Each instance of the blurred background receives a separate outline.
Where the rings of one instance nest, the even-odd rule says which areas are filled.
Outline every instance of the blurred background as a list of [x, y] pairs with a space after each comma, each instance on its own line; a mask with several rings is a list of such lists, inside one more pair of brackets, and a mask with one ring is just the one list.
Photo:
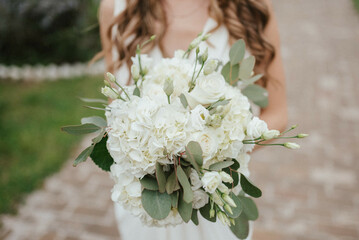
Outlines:
[[[97, 18], [97, 12], [100, 0], [65, 0], [59, 1], [37, 0], [0, 0], [0, 230], [0, 239], [119, 239], [110, 198], [111, 181], [107, 173], [102, 172], [89, 161], [75, 168], [70, 163], [86, 144], [86, 140], [67, 135], [60, 131], [60, 126], [77, 123], [81, 117], [102, 114], [84, 107], [77, 97], [99, 97], [99, 88], [102, 84], [103, 62], [88, 67], [87, 63], [100, 49]], [[313, 240], [359, 240], [359, 96], [359, 0], [273, 0], [276, 15], [281, 35], [282, 49], [287, 79], [290, 124], [299, 123], [298, 132], [307, 132], [311, 136], [301, 142], [302, 148], [297, 151], [270, 148], [260, 150], [254, 154], [251, 163], [252, 178], [263, 191], [263, 197], [257, 200], [261, 217], [255, 224], [254, 240], [300, 239]]]

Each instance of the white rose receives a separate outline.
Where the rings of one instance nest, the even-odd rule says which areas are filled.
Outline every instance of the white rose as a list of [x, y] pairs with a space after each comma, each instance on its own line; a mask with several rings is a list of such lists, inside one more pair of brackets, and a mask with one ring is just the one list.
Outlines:
[[209, 111], [201, 105], [197, 105], [191, 112], [189, 119], [188, 126], [190, 129], [198, 131], [202, 131], [204, 128], [206, 123], [206, 119], [210, 116], [209, 113]]
[[218, 139], [216, 135], [215, 136], [215, 131], [210, 130], [212, 129], [206, 129], [209, 131], [199, 132], [193, 135], [194, 139], [193, 140], [199, 143], [201, 147], [203, 154], [204, 159], [204, 163], [213, 157], [216, 152], [217, 152], [218, 144]]
[[206, 172], [202, 178], [201, 180], [203, 184], [203, 186], [206, 192], [213, 194], [219, 185], [222, 181], [220, 174], [217, 172]]
[[248, 137], [254, 139], [259, 137], [264, 133], [268, 131], [268, 129], [267, 125], [264, 121], [259, 119], [258, 117], [255, 117], [248, 123], [246, 132]]
[[196, 85], [193, 90], [187, 96], [187, 100], [191, 108], [195, 108], [194, 107], [199, 104], [206, 105], [213, 103], [217, 101], [224, 96], [226, 89], [226, 83], [224, 77], [219, 73], [215, 72], [206, 76], [202, 75], [197, 79]]
[[197, 171], [192, 168], [191, 167], [190, 177], [189, 175], [192, 186], [191, 189], [194, 191], [200, 188], [201, 186], [202, 188], [202, 183], [197, 172]]
[[199, 209], [206, 205], [208, 203], [209, 199], [209, 198], [208, 194], [204, 191], [200, 189], [193, 192], [193, 203], [192, 205], [194, 209]]

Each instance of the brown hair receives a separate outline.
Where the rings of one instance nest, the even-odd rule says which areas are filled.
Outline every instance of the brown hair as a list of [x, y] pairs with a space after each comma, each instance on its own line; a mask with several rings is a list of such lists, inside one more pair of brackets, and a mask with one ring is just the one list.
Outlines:
[[[225, 25], [229, 32], [231, 42], [240, 39], [244, 39], [251, 53], [256, 59], [256, 72], [261, 72], [265, 74], [262, 82], [265, 86], [268, 80], [267, 69], [276, 54], [274, 48], [265, 38], [263, 32], [269, 20], [269, 15], [268, 6], [261, 0], [210, 0], [209, 15], [217, 21], [218, 25], [213, 31], [217, 29], [221, 24]], [[162, 40], [166, 32], [167, 26], [167, 21], [166, 14], [163, 8], [163, 0], [148, 0], [144, 1], [138, 0], [126, 0], [127, 4], [125, 10], [116, 17], [108, 29], [106, 36], [112, 44], [109, 49], [104, 49], [103, 54], [112, 50], [112, 46], [115, 46], [118, 52], [118, 58], [108, 67], [112, 72], [126, 62], [129, 68], [131, 65], [131, 56], [135, 55], [136, 46], [145, 41], [155, 34], [154, 25], [160, 23], [160, 34], [157, 34], [156, 41], [152, 42], [145, 47], [144, 52], [149, 52], [157, 43], [161, 49], [163, 49]], [[112, 30], [115, 25], [116, 30], [114, 36]]]

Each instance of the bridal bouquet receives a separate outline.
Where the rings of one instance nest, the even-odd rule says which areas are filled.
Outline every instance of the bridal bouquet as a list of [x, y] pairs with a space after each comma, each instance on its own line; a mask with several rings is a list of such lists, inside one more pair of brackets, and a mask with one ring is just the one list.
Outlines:
[[[113, 101], [109, 104], [103, 104], [107, 121], [100, 117], [82, 118], [81, 125], [62, 127], [65, 132], [76, 134], [99, 133], [92, 141], [92, 145], [85, 149], [75, 161], [74, 166], [84, 161], [90, 156], [97, 165], [105, 171], [109, 171], [114, 182], [112, 193], [112, 200], [119, 203], [147, 225], [156, 226], [177, 225], [192, 220], [193, 224], [198, 224], [198, 212], [207, 220], [214, 222], [218, 219], [229, 227], [238, 238], [245, 238], [248, 234], [248, 221], [257, 219], [258, 213], [256, 206], [251, 197], [257, 198], [261, 196], [261, 191], [249, 179], [248, 163], [250, 159], [250, 153], [255, 145], [279, 145], [291, 149], [299, 148], [298, 144], [289, 142], [273, 144], [266, 144], [266, 140], [285, 138], [302, 138], [307, 134], [301, 134], [291, 137], [282, 137], [296, 126], [283, 133], [275, 130], [269, 130], [266, 123], [252, 114], [250, 101], [263, 107], [267, 104], [266, 90], [255, 83], [262, 76], [253, 74], [255, 60], [252, 56], [245, 58], [245, 45], [243, 40], [236, 42], [232, 47], [229, 54], [230, 61], [224, 65], [217, 60], [208, 58], [208, 50], [201, 51], [199, 46], [209, 35], [199, 35], [190, 45], [186, 51], [178, 50], [173, 58], [165, 58], [155, 64], [150, 57], [141, 53], [141, 49], [145, 43], [138, 47], [136, 56], [132, 57], [131, 77], [134, 83], [132, 86], [121, 86], [112, 74], [108, 73], [102, 93]], [[103, 100], [83, 99], [88, 102], [103, 102]], [[195, 51], [195, 59], [189, 59], [191, 51]]]

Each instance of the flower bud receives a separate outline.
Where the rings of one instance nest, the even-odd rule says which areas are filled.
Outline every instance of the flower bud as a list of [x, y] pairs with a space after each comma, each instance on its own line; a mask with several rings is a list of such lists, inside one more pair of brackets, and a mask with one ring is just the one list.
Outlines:
[[208, 57], [208, 48], [206, 48], [204, 53], [202, 54], [201, 59], [203, 63], [207, 61]]
[[223, 112], [224, 110], [224, 106], [220, 105], [221, 106], [217, 106], [216, 109], [216, 113], [219, 114]]
[[107, 78], [110, 82], [115, 83], [116, 82], [116, 78], [115, 77], [112, 73], [108, 72], [106, 74]]
[[232, 218], [230, 218], [230, 221], [233, 226], [235, 226], [235, 220]]
[[300, 147], [301, 146], [295, 143], [289, 142], [286, 143], [284, 143], [284, 147], [288, 148], [289, 149], [299, 149]]
[[111, 87], [111, 84], [106, 80], [104, 80], [104, 85], [108, 87]]
[[211, 35], [211, 33], [209, 33], [205, 34], [202, 38], [202, 41], [206, 41]]
[[277, 138], [280, 134], [281, 133], [277, 130], [269, 130], [265, 132], [264, 132], [261, 137], [263, 138], [261, 139], [267, 140], [274, 139], [272, 138]]
[[224, 208], [228, 213], [233, 214], [232, 208], [227, 204], [226, 205], [225, 203]]
[[291, 129], [294, 129], [298, 127], [298, 125], [293, 125], [292, 124]]
[[140, 77], [140, 71], [138, 66], [134, 64], [131, 66], [131, 71], [132, 77], [136, 83], [136, 80], [137, 82]]
[[116, 91], [107, 86], [103, 87], [101, 90], [102, 94], [111, 99], [116, 99], [118, 98], [118, 94], [115, 92]]
[[309, 136], [309, 134], [305, 134], [301, 133], [303, 134], [298, 134], [297, 137], [300, 138], [304, 138]]
[[224, 204], [217, 192], [216, 192], [211, 195], [213, 200], [217, 205], [222, 207]]
[[217, 214], [218, 217], [221, 222], [225, 225], [231, 226], [230, 225], [230, 220], [228, 218], [223, 212], [219, 211]]
[[215, 210], [214, 209], [210, 209], [210, 213], [209, 211], [210, 218], [213, 218], [215, 215]]
[[228, 188], [225, 184], [221, 183], [221, 185], [220, 183], [217, 189], [220, 191], [221, 191], [221, 193], [229, 194], [229, 192], [230, 192]]
[[174, 89], [173, 80], [170, 78], [168, 78], [165, 80], [164, 87], [163, 89], [167, 96], [169, 96], [173, 93]]
[[222, 194], [222, 199], [226, 202], [231, 206], [233, 207], [237, 207], [237, 206], [231, 197], [227, 194]]
[[214, 72], [217, 67], [218, 63], [218, 61], [216, 60], [212, 59], [210, 60], [205, 64], [203, 72], [206, 75], [208, 75]]
[[191, 50], [197, 47], [199, 47], [197, 46], [201, 43], [202, 39], [202, 35], [199, 36], [193, 40], [190, 44], [188, 49]]
[[221, 171], [220, 174], [222, 181], [227, 183], [231, 183], [233, 182], [233, 178], [227, 173], [223, 171]]

